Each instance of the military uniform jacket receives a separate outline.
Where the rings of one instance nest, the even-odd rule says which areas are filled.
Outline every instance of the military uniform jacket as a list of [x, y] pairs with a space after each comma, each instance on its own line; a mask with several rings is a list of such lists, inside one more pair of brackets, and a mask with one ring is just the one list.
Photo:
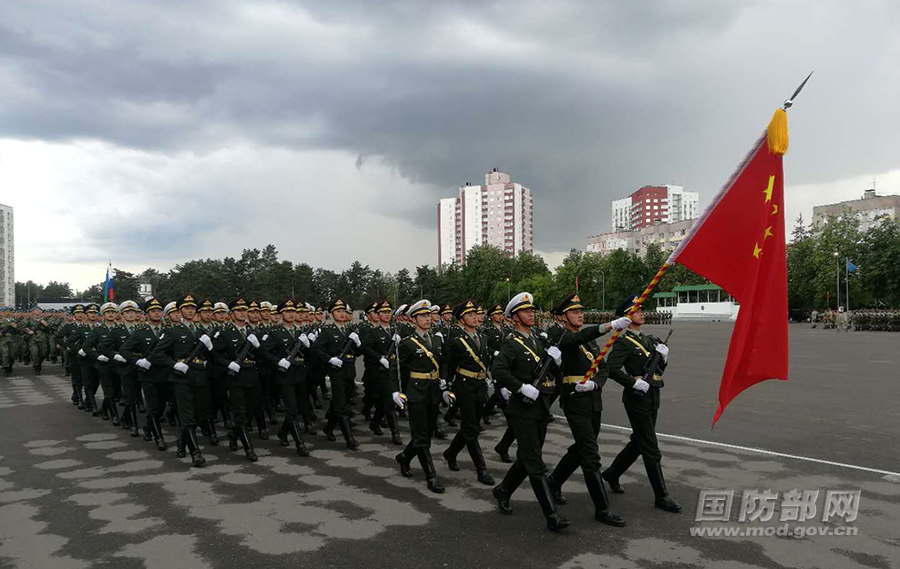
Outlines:
[[446, 376], [446, 364], [440, 342], [435, 342], [433, 337], [429, 334], [421, 335], [416, 333], [401, 340], [398, 349], [399, 355], [396, 361], [391, 364], [391, 375], [396, 376], [398, 366], [402, 386], [410, 404], [439, 405], [441, 400], [440, 379]]
[[284, 371], [277, 364], [282, 358], [286, 358], [302, 333], [300, 329], [293, 326], [289, 328], [283, 325], [271, 326], [269, 332], [259, 339], [261, 343], [259, 353], [260, 359], [275, 368], [275, 379], [277, 384], [295, 384], [304, 383], [306, 376], [305, 353], [309, 349], [301, 346], [288, 370]]
[[[149, 358], [153, 367], [159, 366], [167, 371], [169, 382], [175, 384], [193, 385], [197, 386], [209, 384], [208, 377], [205, 369], [208, 353], [205, 347], [189, 362], [188, 359], [203, 333], [194, 329], [189, 325], [182, 324], [168, 327], [161, 335]], [[189, 368], [186, 374], [177, 373], [172, 367], [177, 363], [186, 363]]]
[[561, 397], [562, 405], [566, 407], [570, 405], [589, 410], [602, 411], [602, 397], [601, 390], [607, 378], [607, 365], [602, 360], [592, 380], [597, 384], [597, 389], [592, 391], [579, 393], [575, 391], [576, 384], [580, 382], [591, 366], [596, 353], [589, 343], [602, 335], [600, 326], [590, 325], [583, 328], [576, 333], [561, 327], [548, 330], [550, 342], [558, 346], [562, 354], [561, 381]]
[[[211, 358], [215, 364], [221, 368], [227, 368], [230, 363], [237, 360], [238, 354], [244, 345], [249, 334], [254, 333], [252, 328], [248, 325], [240, 329], [232, 323], [228, 323], [213, 335], [213, 350]], [[251, 346], [246, 358], [241, 365], [241, 371], [234, 375], [226, 375], [229, 385], [251, 387], [259, 384], [259, 376], [256, 367], [256, 363], [258, 356], [257, 350]]]
[[67, 322], [58, 328], [54, 336], [55, 342], [63, 349], [68, 349], [67, 342], [68, 335], [72, 332], [73, 328], [79, 324], [73, 321], [74, 322]]
[[89, 323], [86, 322], [82, 323], [74, 323], [66, 339], [66, 343], [67, 347], [70, 352], [76, 353], [81, 349], [83, 344], [91, 333], [93, 326]]
[[360, 333], [362, 343], [360, 349], [364, 357], [367, 371], [370, 378], [391, 378], [389, 369], [384, 368], [380, 361], [382, 357], [387, 358], [389, 362], [393, 362], [396, 358], [396, 350], [390, 350], [393, 343], [393, 331], [380, 325], [367, 327], [363, 333]]
[[[86, 359], [93, 361], [96, 368], [100, 371], [113, 371], [115, 368], [113, 358], [117, 350], [115, 331], [117, 326], [109, 326], [104, 323], [91, 329], [81, 347], [86, 354]], [[105, 356], [110, 361], [102, 362], [96, 358], [101, 355]]]
[[491, 363], [491, 355], [489, 351], [487, 338], [476, 329], [475, 334], [477, 341], [470, 336], [461, 326], [458, 333], [453, 333], [452, 338], [447, 344], [447, 356], [448, 368], [453, 391], [459, 393], [463, 390], [478, 401], [483, 402], [487, 401], [487, 376]]
[[[616, 341], [607, 360], [609, 369], [608, 376], [627, 389], [632, 389], [637, 379], [643, 379], [646, 372], [646, 367], [655, 352], [656, 345], [661, 342], [657, 338], [644, 334], [640, 334], [632, 330], [626, 330]], [[652, 387], [663, 387], [662, 374], [666, 367], [666, 363], [660, 360], [655, 380], [649, 382]]]
[[547, 398], [547, 404], [536, 401], [530, 404], [523, 403], [523, 397], [518, 392], [524, 383], [532, 384], [536, 374], [547, 355], [544, 345], [532, 335], [525, 335], [515, 329], [502, 343], [499, 352], [492, 364], [492, 378], [512, 393], [504, 413], [510, 415], [539, 420], [549, 418], [549, 395], [543, 392], [544, 388], [553, 387], [552, 381], [548, 384], [542, 384], [541, 398]]
[[[349, 338], [349, 334], [353, 331], [348, 326], [338, 327], [335, 323], [322, 326], [316, 341], [312, 344], [311, 349], [315, 355], [325, 365], [326, 373], [333, 379], [346, 379], [354, 376], [356, 354], [354, 350], [355, 345]], [[327, 362], [333, 357], [338, 357], [349, 340], [351, 346], [343, 356], [344, 365], [340, 368], [336, 368]]]
[[136, 366], [136, 362], [143, 358], [148, 359], [158, 341], [159, 337], [165, 330], [160, 326], [154, 328], [147, 324], [140, 324], [135, 327], [132, 332], [119, 349], [119, 355], [126, 359], [126, 365], [138, 369], [138, 379], [143, 383], [166, 383], [168, 379], [168, 370], [161, 366], [152, 365], [148, 370], [142, 371]]
[[492, 363], [494, 354], [499, 351], [500, 347], [508, 332], [507, 330], [502, 327], [497, 327], [492, 323], [484, 326], [483, 334], [487, 340], [487, 350], [489, 354], [489, 358]]

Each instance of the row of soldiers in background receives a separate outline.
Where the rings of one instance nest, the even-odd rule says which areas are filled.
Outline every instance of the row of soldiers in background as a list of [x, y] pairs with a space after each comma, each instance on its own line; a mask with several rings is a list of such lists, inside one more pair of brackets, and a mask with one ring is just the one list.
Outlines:
[[0, 323], [0, 364], [3, 368], [5, 375], [11, 375], [14, 363], [20, 362], [26, 365], [32, 365], [36, 374], [40, 374], [43, 362], [49, 359], [52, 363], [56, 363], [60, 353], [54, 340], [55, 333], [64, 323], [64, 315], [58, 314], [45, 314], [39, 308], [29, 313], [4, 313], [4, 321]]
[[812, 311], [809, 319], [812, 323], [812, 328], [816, 328], [821, 322], [823, 329], [835, 329], [839, 331], [883, 331], [896, 332], [900, 331], [900, 311], [896, 310], [862, 309], [851, 311], [834, 311], [829, 308], [822, 312]]
[[[544, 333], [535, 328], [531, 296], [523, 292], [504, 309], [498, 304], [485, 311], [470, 301], [455, 306], [433, 306], [426, 300], [394, 310], [386, 301], [367, 306], [361, 323], [351, 324], [351, 308], [338, 298], [328, 307], [332, 322], [322, 323], [308, 304], [287, 300], [276, 306], [238, 299], [227, 305], [185, 297], [164, 307], [152, 298], [142, 308], [133, 302], [76, 307], [71, 321], [56, 334], [68, 356], [73, 382], [73, 404], [131, 430], [132, 436], [139, 436], [138, 415], [142, 399], [146, 402], [145, 439], [166, 450], [161, 422], [167, 402], [176, 412], [179, 457], [190, 451], [193, 466], [205, 464], [195, 430], [198, 426], [211, 445], [218, 444], [216, 425], [219, 414], [229, 433], [229, 447], [237, 451], [239, 441], [248, 460], [257, 460], [249, 434], [254, 419], [261, 439], [268, 439], [267, 423], [275, 419], [269, 403], [286, 412], [278, 436], [282, 446], [290, 446], [290, 436], [301, 456], [309, 455], [301, 436], [318, 434], [312, 425], [317, 390], [330, 399], [324, 432], [331, 442], [338, 426], [348, 449], [357, 449], [352, 422], [357, 358], [363, 358], [363, 409], [376, 436], [389, 426], [393, 444], [402, 444], [396, 414], [407, 412], [411, 441], [397, 457], [402, 476], [412, 476], [411, 461], [418, 457], [430, 491], [444, 492], [430, 453], [431, 439], [441, 435], [438, 419], [441, 404], [457, 408], [462, 427], [442, 454], [450, 470], [459, 470], [458, 455], [464, 447], [470, 455], [479, 482], [493, 486], [478, 440], [491, 403], [504, 409], [512, 436], [518, 445], [516, 461], [494, 491], [501, 513], [511, 514], [510, 497], [522, 480], [529, 478], [551, 529], [559, 530], [569, 525], [556, 508], [566, 502], [561, 485], [580, 465], [600, 522], [624, 526], [622, 519], [611, 512], [603, 479], [617, 492], [623, 491], [618, 479], [637, 457], [643, 456], [659, 508], [671, 511], [681, 509], [668, 496], [659, 466], [660, 455], [654, 432], [663, 364], [653, 373], [645, 374], [647, 364], [666, 347], [640, 331], [641, 319], [617, 318], [613, 323], [585, 327], [577, 294], [570, 297], [553, 312], [557, 321]], [[634, 430], [631, 442], [601, 476], [597, 441], [602, 407], [600, 391], [608, 375], [625, 387], [624, 403]], [[561, 403], [575, 441], [551, 475], [539, 457], [553, 400], [562, 392]], [[613, 348], [617, 369], [596, 368], [591, 381], [581, 381], [599, 348], [592, 342], [604, 332], [634, 325]], [[102, 388], [104, 403], [97, 405], [98, 388]], [[120, 422], [119, 398], [125, 409]]]
[[[585, 324], [598, 324], [611, 321], [616, 318], [615, 311], [584, 311], [584, 320]], [[673, 313], [669, 312], [662, 312], [657, 311], [653, 312], [643, 312], [646, 325], [671, 325]]]

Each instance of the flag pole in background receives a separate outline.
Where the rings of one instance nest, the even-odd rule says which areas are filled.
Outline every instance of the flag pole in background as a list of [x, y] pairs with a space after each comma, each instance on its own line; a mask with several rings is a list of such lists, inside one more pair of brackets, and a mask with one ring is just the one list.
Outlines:
[[[783, 205], [783, 156], [788, 149], [787, 110], [811, 76], [811, 72], [793, 94], [775, 113], [766, 130], [714, 199], [628, 311], [627, 316], [639, 309], [672, 264], [676, 261], [720, 286], [741, 304], [731, 340], [719, 391], [719, 404], [713, 419], [713, 427], [729, 402], [745, 389], [767, 379], [787, 379], [788, 367], [786, 245]], [[596, 358], [582, 381], [589, 380], [619, 335], [616, 330]]]

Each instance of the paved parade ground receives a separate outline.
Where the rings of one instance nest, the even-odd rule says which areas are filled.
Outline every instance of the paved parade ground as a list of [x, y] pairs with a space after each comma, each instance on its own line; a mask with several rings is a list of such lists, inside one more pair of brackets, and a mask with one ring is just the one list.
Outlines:
[[[440, 454], [448, 441], [436, 441], [431, 451], [447, 492], [441, 496], [428, 492], [416, 461], [412, 480], [400, 477], [389, 436], [373, 437], [358, 418], [359, 451], [347, 452], [342, 442], [328, 443], [322, 434], [305, 438], [313, 456], [302, 459], [276, 441], [254, 441], [261, 461], [248, 464], [241, 453], [203, 443], [207, 465], [199, 470], [176, 458], [174, 444], [165, 452], [71, 406], [69, 382], [58, 365], [48, 365], [39, 378], [19, 364], [13, 376], [0, 381], [0, 568], [269, 568], [273, 567], [346, 568], [573, 568], [706, 567], [741, 569], [756, 567], [829, 568], [900, 567], [900, 474], [900, 427], [900, 334], [844, 333], [791, 324], [791, 381], [767, 381], [738, 396], [711, 433], [717, 390], [731, 329], [729, 324], [675, 324], [658, 428], [663, 457], [670, 493], [684, 508], [680, 515], [654, 509], [652, 493], [639, 460], [624, 478], [625, 495], [611, 495], [613, 510], [627, 520], [626, 528], [611, 528], [594, 521], [591, 503], [579, 472], [564, 487], [570, 503], [560, 510], [573, 524], [560, 535], [549, 532], [528, 483], [513, 496], [513, 516], [500, 516], [487, 486], [478, 485], [467, 454], [460, 454], [461, 472], [450, 472]], [[624, 446], [628, 432], [619, 385], [610, 382], [604, 387], [605, 423], [599, 445], [605, 465]], [[571, 440], [564, 418], [551, 423], [543, 456], [551, 469]], [[507, 468], [491, 450], [506, 424], [499, 414], [481, 438], [489, 468], [498, 481]], [[786, 523], [791, 532], [857, 533], [853, 535], [746, 535], [780, 530]], [[816, 492], [797, 513], [786, 500], [794, 492]], [[710, 537], [693, 534], [718, 528], [741, 530], [743, 535]], [[743, 492], [769, 497], [745, 512]], [[710, 519], [722, 513], [729, 491], [734, 491], [727, 523]], [[721, 491], [704, 495], [706, 521], [694, 521], [703, 490]], [[845, 492], [845, 501], [829, 503], [831, 491]]]

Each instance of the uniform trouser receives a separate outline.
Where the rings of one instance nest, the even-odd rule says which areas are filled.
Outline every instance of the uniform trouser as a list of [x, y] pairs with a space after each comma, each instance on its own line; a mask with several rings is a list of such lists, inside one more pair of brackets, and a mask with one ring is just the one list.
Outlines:
[[87, 393], [94, 397], [100, 384], [100, 380], [97, 368], [94, 365], [91, 361], [84, 358], [79, 358], [78, 364], [81, 369], [81, 376], [85, 391]]
[[423, 449], [430, 449], [432, 432], [431, 427], [432, 423], [436, 418], [439, 413], [439, 405], [427, 403], [409, 403], [407, 407], [408, 411], [409, 423], [411, 438], [408, 449], [416, 451]]
[[460, 432], [467, 443], [478, 439], [480, 432], [479, 427], [482, 398], [482, 393], [481, 386], [476, 383], [480, 380], [465, 379], [461, 377], [457, 377], [456, 381], [459, 389], [455, 391], [461, 424]]
[[[513, 430], [518, 445], [517, 450], [516, 461], [529, 477], [539, 477], [545, 475], [548, 470], [542, 458], [542, 447], [545, 439], [548, 423], [548, 418], [535, 419], [518, 416], [508, 416], [509, 423]], [[539, 401], [534, 404], [541, 404]], [[514, 463], [513, 468], [517, 467]]]
[[659, 405], [659, 388], [652, 386], [646, 395], [627, 388], [623, 394], [623, 403], [632, 428], [632, 433], [629, 441], [613, 462], [610, 469], [615, 476], [620, 475], [632, 465], [640, 455], [646, 464], [660, 463], [662, 456], [659, 448], [655, 430]]
[[228, 392], [228, 383], [225, 374], [210, 373], [209, 377], [212, 401], [212, 417], [215, 419], [217, 413], [221, 412], [223, 420], [228, 416], [229, 405]]
[[193, 385], [178, 383], [170, 385], [174, 392], [177, 408], [179, 421], [181, 428], [194, 428], [201, 422], [211, 417], [211, 393], [209, 384]]
[[152, 417], [158, 420], [162, 417], [165, 410], [165, 405], [168, 398], [168, 391], [169, 385], [165, 383], [151, 382], [140, 382], [145, 396], [145, 407], [148, 418]]
[[279, 392], [279, 386], [276, 382], [275, 375], [276, 371], [270, 366], [263, 367], [259, 366], [259, 373], [260, 381], [263, 397], [263, 406], [270, 411], [269, 407], [277, 401]]
[[[349, 400], [351, 383], [353, 382], [353, 375], [345, 373], [340, 373], [332, 372], [331, 379], [331, 400], [329, 408], [329, 416], [335, 420], [339, 416], [348, 416], [350, 407]], [[352, 365], [352, 363], [346, 363], [343, 365]]]
[[138, 372], [130, 370], [126, 373], [119, 375], [123, 401], [126, 406], [136, 405], [140, 399], [140, 384], [138, 380]]
[[228, 387], [228, 394], [233, 423], [236, 427], [247, 427], [250, 417], [248, 416], [247, 409], [255, 409], [260, 408], [262, 391], [258, 382], [250, 385], [242, 384], [230, 384]]
[[99, 380], [103, 391], [104, 401], [104, 405], [108, 407], [113, 404], [113, 402], [116, 397], [117, 385], [119, 379], [117, 371], [112, 368], [111, 364], [107, 363], [108, 364], [100, 364], [101, 366], [98, 370]]
[[288, 423], [302, 420], [305, 424], [309, 424], [309, 417], [307, 409], [308, 401], [308, 391], [306, 381], [301, 381], [296, 383], [283, 383], [277, 386], [279, 390], [280, 395], [286, 413], [285, 422]]
[[601, 411], [587, 408], [581, 408], [577, 405], [569, 404], [563, 408], [574, 440], [573, 444], [568, 447], [566, 452], [554, 470], [553, 475], [553, 480], [557, 487], [561, 486], [580, 465], [584, 474], [599, 472], [601, 468], [601, 463], [597, 439], [599, 435], [601, 424]]
[[396, 380], [392, 381], [388, 375], [380, 374], [373, 374], [369, 381], [369, 386], [371, 401], [374, 407], [375, 411], [372, 417], [372, 423], [380, 423], [382, 419], [393, 412], [395, 405], [393, 401], [393, 392], [398, 390]]
[[10, 340], [0, 340], [0, 363], [4, 368], [12, 367], [14, 358], [13, 349], [13, 342]]
[[31, 338], [29, 342], [29, 347], [32, 365], [37, 365], [43, 362], [47, 358], [48, 354], [47, 341], [45, 337], [37, 337], [37, 335]]

